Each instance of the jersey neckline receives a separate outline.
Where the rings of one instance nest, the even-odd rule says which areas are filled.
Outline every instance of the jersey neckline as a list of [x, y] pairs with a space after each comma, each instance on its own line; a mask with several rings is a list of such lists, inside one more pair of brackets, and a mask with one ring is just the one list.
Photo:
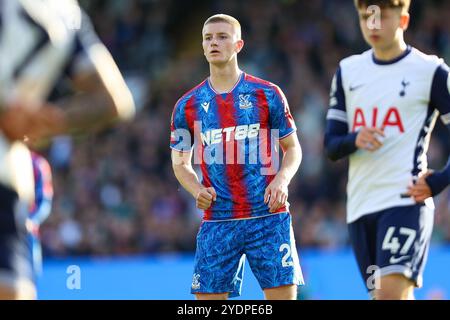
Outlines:
[[214, 94], [219, 95], [226, 95], [234, 91], [242, 81], [245, 77], [245, 72], [241, 71], [237, 81], [236, 82], [232, 88], [227, 92], [220, 93], [215, 90], [210, 81], [210, 77], [207, 78], [207, 81], [206, 81], [209, 88]]
[[393, 64], [401, 60], [411, 53], [412, 49], [412, 48], [409, 44], [406, 49], [402, 54], [395, 58], [390, 60], [381, 60], [376, 58], [374, 53], [372, 49], [372, 59], [375, 64], [380, 65], [388, 65]]

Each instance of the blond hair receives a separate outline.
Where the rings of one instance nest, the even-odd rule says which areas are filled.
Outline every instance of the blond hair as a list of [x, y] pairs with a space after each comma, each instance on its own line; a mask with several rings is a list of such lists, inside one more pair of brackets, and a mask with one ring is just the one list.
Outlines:
[[235, 31], [236, 35], [238, 39], [241, 39], [241, 26], [238, 20], [233, 17], [229, 15], [223, 14], [217, 14], [208, 18], [205, 22], [203, 28], [208, 24], [211, 23], [215, 23], [224, 22], [229, 24], [232, 25]]

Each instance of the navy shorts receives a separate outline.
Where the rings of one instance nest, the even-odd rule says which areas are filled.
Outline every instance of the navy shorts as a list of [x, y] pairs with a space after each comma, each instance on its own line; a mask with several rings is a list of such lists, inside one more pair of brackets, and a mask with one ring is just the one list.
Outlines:
[[421, 287], [423, 272], [426, 262], [433, 225], [434, 217], [434, 209], [422, 204], [417, 204], [410, 206], [394, 207], [364, 216], [348, 225], [350, 238], [359, 268], [369, 293], [374, 289], [374, 276], [379, 277], [391, 274], [402, 274], [413, 281], [417, 287]]
[[13, 287], [20, 281], [23, 280], [33, 281], [32, 260], [31, 249], [25, 222], [28, 212], [27, 205], [19, 203], [17, 193], [6, 187], [0, 184], [0, 284]]
[[292, 284], [303, 285], [304, 283], [294, 239], [290, 213], [281, 213], [258, 218], [220, 221], [203, 221], [197, 236], [197, 248], [195, 258], [194, 274], [192, 280], [191, 293], [229, 293], [229, 297], [240, 296], [243, 277], [245, 257], [247, 257], [251, 269], [262, 289], [271, 288]]

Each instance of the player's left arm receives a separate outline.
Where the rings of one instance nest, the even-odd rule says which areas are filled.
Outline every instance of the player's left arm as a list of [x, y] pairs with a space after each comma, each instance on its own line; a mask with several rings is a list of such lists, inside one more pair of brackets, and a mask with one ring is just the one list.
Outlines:
[[[450, 183], [450, 157], [446, 165], [442, 170], [438, 171], [429, 170], [419, 177], [415, 184], [408, 188], [408, 194], [413, 197], [416, 202], [422, 202], [429, 197], [437, 195], [445, 189]], [[437, 69], [434, 76], [431, 90], [430, 105], [436, 108], [440, 113], [440, 119], [449, 130], [450, 132], [450, 88], [449, 67], [443, 63]]]
[[288, 197], [288, 185], [298, 170], [302, 159], [302, 150], [297, 135], [294, 133], [279, 141], [279, 142], [283, 152], [283, 156], [280, 170], [278, 172], [275, 177], [266, 189], [264, 199], [265, 203], [268, 203], [269, 209], [270, 212], [274, 212], [286, 204]]
[[288, 196], [288, 186], [298, 169], [302, 159], [302, 150], [296, 132], [296, 126], [293, 118], [291, 114], [287, 100], [281, 89], [275, 86], [272, 92], [272, 98], [269, 105], [270, 115], [270, 126], [271, 130], [278, 130], [278, 136], [280, 145], [283, 152], [281, 167], [277, 174], [265, 190], [264, 201], [269, 207], [269, 212], [275, 212], [280, 208], [286, 204]]

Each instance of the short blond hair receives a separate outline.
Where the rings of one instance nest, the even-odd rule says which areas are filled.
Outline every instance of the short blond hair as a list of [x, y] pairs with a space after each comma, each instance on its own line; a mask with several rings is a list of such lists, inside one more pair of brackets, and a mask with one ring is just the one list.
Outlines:
[[208, 18], [205, 22], [203, 28], [203, 30], [205, 26], [210, 23], [216, 23], [223, 22], [228, 23], [233, 26], [234, 29], [239, 40], [240, 38], [241, 40], [241, 26], [238, 20], [235, 18], [229, 15], [223, 14], [217, 14]]

